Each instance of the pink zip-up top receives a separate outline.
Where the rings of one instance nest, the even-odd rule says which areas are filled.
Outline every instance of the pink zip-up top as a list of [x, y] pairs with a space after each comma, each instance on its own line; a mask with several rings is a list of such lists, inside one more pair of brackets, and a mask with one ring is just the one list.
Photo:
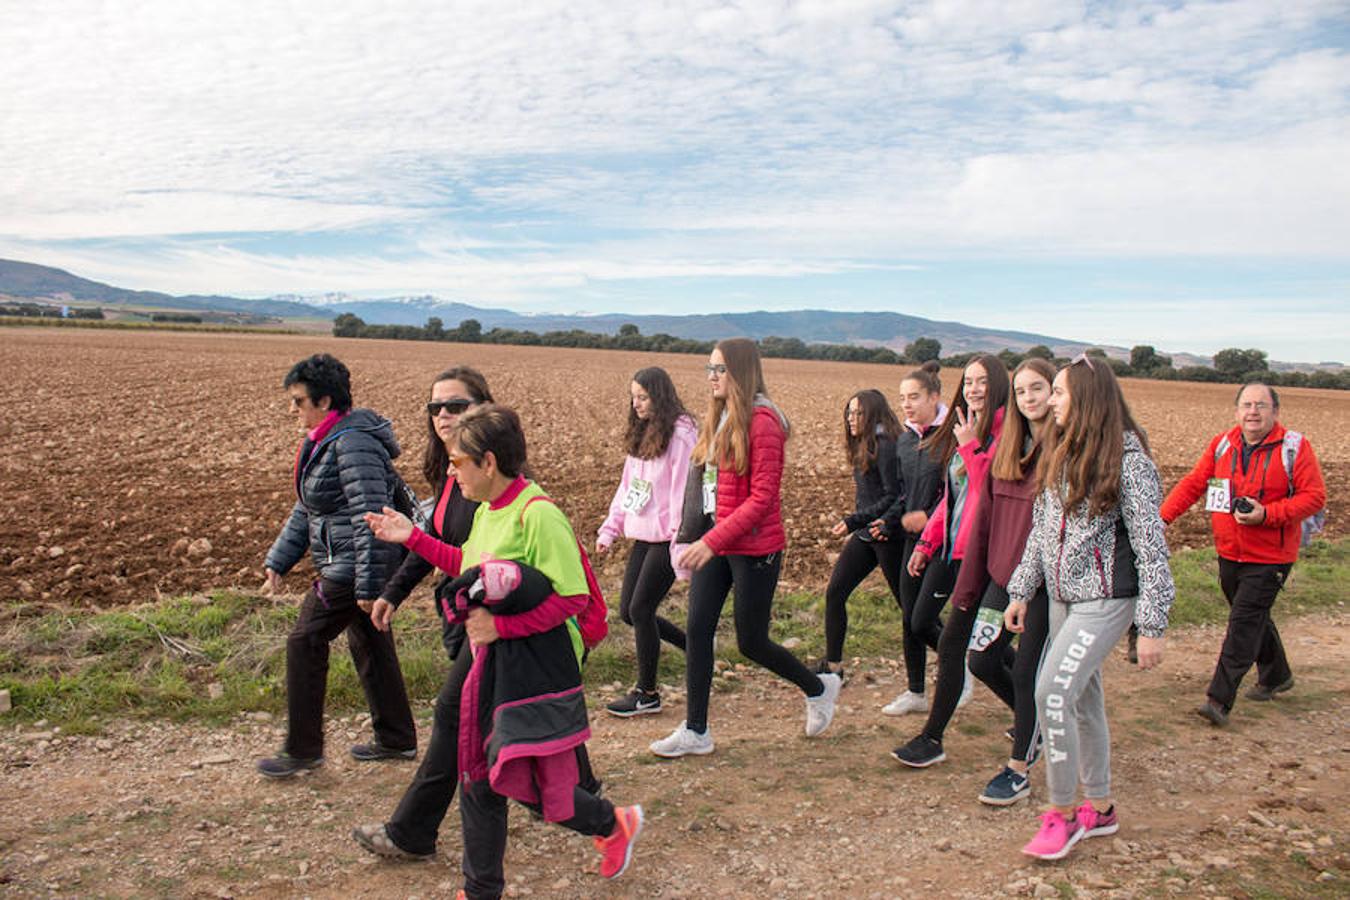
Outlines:
[[[607, 547], [620, 537], [652, 543], [663, 543], [673, 540], [679, 525], [691, 453], [697, 438], [697, 429], [690, 416], [682, 416], [676, 422], [667, 448], [661, 456], [651, 459], [641, 459], [630, 455], [626, 458], [620, 484], [612, 500], [608, 515], [598, 532], [598, 546]], [[650, 496], [638, 510], [624, 509], [635, 479], [646, 482], [650, 485]]]
[[[982, 499], [984, 482], [991, 466], [1001, 432], [1005, 409], [1001, 407], [995, 411], [990, 434], [989, 447], [983, 449], [975, 439], [957, 447], [957, 451], [961, 456], [967, 472], [967, 493], [963, 512], [951, 555], [951, 559], [963, 559], [967, 537], [978, 516]], [[946, 532], [947, 502], [947, 489], [950, 479], [944, 478], [943, 492], [933, 513], [923, 530], [918, 546], [932, 556], [943, 546]]]

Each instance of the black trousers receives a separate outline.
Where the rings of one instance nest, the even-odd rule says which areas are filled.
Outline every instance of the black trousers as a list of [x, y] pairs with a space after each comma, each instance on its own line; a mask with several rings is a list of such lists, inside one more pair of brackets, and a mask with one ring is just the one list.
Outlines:
[[[1028, 603], [1022, 632], [1019, 638], [1012, 673], [1015, 700], [1014, 709], [1014, 738], [1011, 758], [1028, 761], [1039, 736], [1039, 725], [1035, 694], [1036, 682], [1049, 631], [1049, 599], [1043, 586], [1036, 592]], [[1001, 638], [1010, 640], [1012, 636], [1005, 631]]]
[[825, 689], [820, 679], [789, 651], [770, 639], [769, 630], [773, 597], [781, 568], [782, 554], [778, 552], [765, 556], [715, 556], [692, 576], [689, 595], [688, 636], [686, 653], [687, 727], [700, 733], [707, 730], [707, 711], [713, 673], [713, 652], [715, 631], [727, 596], [734, 586], [734, 619], [739, 651], [746, 657], [798, 686], [808, 696], [819, 696]]
[[940, 617], [956, 581], [960, 566], [960, 560], [949, 561], [939, 555], [930, 560], [922, 575], [917, 592], [902, 593], [903, 645], [909, 692], [924, 693], [926, 678], [926, 648], [938, 649], [943, 627]]
[[[493, 791], [486, 780], [465, 783], [461, 788], [460, 807], [464, 843], [463, 866], [465, 893], [473, 900], [498, 900], [505, 887], [503, 863], [507, 840], [507, 798]], [[607, 836], [613, 832], [615, 825], [614, 805], [609, 801], [596, 796], [577, 786], [573, 791], [575, 808], [573, 818], [557, 823], [584, 835]], [[537, 811], [538, 806], [528, 805]]]
[[623, 621], [634, 629], [637, 664], [637, 688], [647, 692], [655, 691], [657, 671], [662, 640], [684, 651], [686, 642], [685, 631], [656, 613], [659, 606], [675, 581], [668, 542], [658, 543], [635, 541], [627, 563], [621, 590], [620, 615]]
[[458, 779], [458, 732], [462, 689], [472, 663], [472, 656], [466, 645], [454, 660], [436, 701], [431, 735], [418, 768], [390, 820], [385, 823], [388, 836], [398, 847], [409, 853], [432, 854], [436, 849], [438, 831], [455, 793]]
[[1258, 683], [1267, 687], [1274, 687], [1290, 679], [1292, 674], [1278, 631], [1271, 617], [1273, 604], [1293, 564], [1244, 564], [1219, 558], [1219, 582], [1230, 608], [1228, 627], [1207, 696], [1227, 710], [1231, 710], [1241, 681], [1254, 662], [1258, 670]]
[[287, 673], [288, 731], [284, 751], [297, 758], [321, 758], [324, 747], [323, 722], [330, 642], [346, 630], [349, 649], [371, 713], [375, 740], [386, 747], [403, 750], [417, 747], [415, 727], [391, 632], [377, 631], [367, 614], [356, 605], [353, 586], [319, 579], [304, 598], [298, 620], [287, 638]]
[[[953, 606], [942, 629], [938, 647], [938, 674], [934, 696], [923, 732], [931, 738], [941, 741], [946, 727], [957, 707], [963, 686], [969, 643], [980, 606], [988, 599], [996, 607], [1002, 597], [1002, 608], [1006, 608], [1007, 594], [991, 581], [982, 601], [966, 611]], [[1010, 645], [1010, 637], [1004, 629], [997, 639], [981, 652], [969, 654], [969, 664], [973, 675], [980, 678], [1011, 709], [1016, 707], [1012, 671], [1015, 655]]]
[[832, 662], [841, 662], [848, 624], [847, 602], [851, 594], [878, 565], [892, 593], [899, 603], [901, 595], [900, 574], [907, 557], [902, 557], [903, 545], [890, 541], [864, 541], [856, 531], [845, 544], [835, 565], [825, 593], [825, 616], [826, 658]]

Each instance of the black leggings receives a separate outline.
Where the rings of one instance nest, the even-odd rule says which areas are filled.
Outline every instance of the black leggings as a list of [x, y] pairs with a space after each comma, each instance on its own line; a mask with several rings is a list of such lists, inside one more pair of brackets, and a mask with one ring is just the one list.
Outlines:
[[662, 639], [683, 651], [686, 643], [685, 631], [656, 613], [658, 606], [666, 596], [675, 579], [670, 557], [669, 542], [655, 543], [635, 541], [629, 557], [621, 589], [620, 614], [623, 621], [634, 629], [637, 664], [637, 689], [648, 692], [654, 692]]
[[1012, 674], [1016, 699], [1014, 710], [1014, 740], [1011, 758], [1029, 761], [1030, 754], [1039, 737], [1039, 726], [1036, 707], [1035, 686], [1049, 630], [1049, 600], [1043, 586], [1032, 597], [1028, 603], [1022, 632], [1019, 640]]
[[900, 577], [903, 547], [890, 541], [864, 541], [856, 531], [845, 544], [835, 565], [825, 593], [826, 604], [825, 615], [826, 657], [830, 662], [841, 663], [848, 624], [847, 602], [851, 594], [878, 565], [892, 593], [899, 602], [901, 596]]
[[1011, 634], [1001, 627], [998, 637], [981, 652], [967, 652], [979, 609], [984, 605], [1001, 611], [1007, 604], [1007, 593], [991, 580], [980, 603], [967, 610], [952, 607], [942, 633], [938, 648], [938, 673], [934, 698], [922, 733], [935, 740], [941, 741], [946, 727], [957, 707], [964, 683], [967, 656], [971, 672], [982, 681], [1011, 709], [1015, 709], [1016, 700], [1013, 679], [1014, 653], [1010, 645]]
[[917, 592], [904, 591], [901, 596], [904, 628], [903, 646], [909, 691], [917, 694], [925, 692], [926, 648], [937, 649], [943, 629], [940, 615], [956, 582], [961, 560], [947, 560], [943, 555], [930, 559], [923, 573]]
[[821, 680], [790, 652], [769, 638], [769, 627], [773, 596], [781, 569], [782, 553], [778, 552], [765, 556], [715, 556], [692, 576], [690, 588], [686, 655], [687, 727], [698, 732], [707, 731], [707, 711], [713, 673], [713, 653], [715, 632], [728, 592], [735, 586], [734, 619], [739, 651], [746, 657], [796, 685], [808, 696], [818, 696], [825, 690]]

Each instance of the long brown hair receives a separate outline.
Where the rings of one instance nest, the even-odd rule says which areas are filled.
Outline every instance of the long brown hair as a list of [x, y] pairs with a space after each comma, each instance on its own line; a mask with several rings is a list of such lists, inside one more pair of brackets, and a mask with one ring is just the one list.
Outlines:
[[[1023, 452], [1026, 436], [1033, 432], [1031, 424], [1016, 403], [1015, 384], [1018, 375], [1024, 371], [1031, 371], [1044, 378], [1048, 385], [1052, 385], [1056, 372], [1054, 366], [1044, 359], [1033, 357], [1023, 361], [1013, 371], [1010, 380], [1014, 389], [1006, 401], [1002, 434], [991, 465], [991, 476], [1002, 481], [1021, 481], [1039, 449], [1042, 439], [1037, 439], [1030, 448]], [[1047, 411], [1046, 415], [1051, 417], [1047, 425], [1053, 422], [1052, 412]]]
[[936, 431], [922, 442], [932, 457], [945, 467], [957, 449], [957, 441], [954, 430], [958, 420], [957, 409], [964, 415], [970, 410], [964, 392], [964, 372], [978, 363], [985, 371], [988, 383], [986, 390], [985, 413], [978, 418], [977, 439], [982, 447], [986, 444], [993, 426], [995, 411], [1006, 404], [1009, 396], [1009, 381], [1006, 366], [997, 356], [990, 354], [980, 354], [968, 362], [958, 383], [946, 417]]
[[668, 373], [662, 367], [646, 367], [634, 374], [632, 381], [640, 386], [650, 399], [651, 407], [649, 419], [640, 419], [630, 401], [628, 408], [628, 415], [624, 443], [627, 454], [640, 459], [655, 459], [665, 453], [679, 419], [688, 414]]
[[[844, 448], [848, 462], [856, 471], [865, 471], [875, 465], [879, 440], [884, 437], [894, 441], [901, 432], [901, 425], [883, 394], [876, 389], [865, 389], [854, 394], [844, 406]], [[856, 400], [861, 415], [856, 436], [851, 432], [847, 408]]]
[[1058, 492], [1066, 510], [1072, 510], [1087, 501], [1089, 515], [1103, 515], [1119, 502], [1125, 431], [1133, 431], [1146, 452], [1150, 452], [1146, 437], [1133, 418], [1113, 371], [1105, 359], [1094, 360], [1081, 356], [1061, 370], [1067, 379], [1069, 409], [1064, 426], [1054, 425], [1044, 430], [1043, 450], [1038, 467], [1038, 489], [1050, 488]]
[[[433, 489], [434, 494], [439, 495], [448, 477], [449, 455], [435, 429], [434, 417], [428, 414], [426, 418], [428, 437], [422, 468], [423, 476]], [[485, 378], [478, 370], [467, 366], [457, 366], [443, 371], [433, 379], [432, 386], [443, 381], [458, 380], [466, 387], [471, 397], [477, 405], [494, 402]]]
[[[710, 461], [720, 467], [729, 466], [739, 475], [746, 475], [749, 465], [749, 433], [756, 395], [767, 395], [759, 352], [754, 342], [743, 337], [719, 341], [714, 349], [720, 352], [727, 369], [728, 383], [725, 399], [711, 396], [705, 421], [692, 455], [693, 461], [706, 464]], [[718, 428], [724, 410], [727, 416], [725, 426]]]

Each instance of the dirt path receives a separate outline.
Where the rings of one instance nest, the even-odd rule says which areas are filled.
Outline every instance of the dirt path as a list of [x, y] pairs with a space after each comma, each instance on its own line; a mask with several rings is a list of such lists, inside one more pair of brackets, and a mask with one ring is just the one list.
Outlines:
[[[1031, 804], [993, 810], [975, 798], [1005, 756], [1008, 715], [983, 687], [947, 732], [948, 761], [928, 771], [903, 770], [887, 752], [918, 730], [918, 719], [888, 720], [877, 709], [902, 687], [894, 659], [855, 666], [838, 719], [824, 740], [801, 737], [801, 702], [792, 689], [757, 670], [719, 678], [711, 713], [718, 750], [713, 756], [665, 763], [647, 755], [645, 743], [675, 727], [681, 704], [659, 717], [625, 722], [595, 715], [592, 751], [611, 798], [644, 803], [649, 819], [631, 871], [614, 884], [600, 881], [589, 841], [512, 810], [508, 895], [523, 897], [686, 897], [1103, 896], [1345, 896], [1350, 875], [1350, 743], [1344, 687], [1350, 674], [1350, 613], [1297, 619], [1283, 628], [1299, 681], [1296, 690], [1272, 704], [1239, 703], [1229, 730], [1211, 730], [1190, 713], [1206, 684], [1220, 630], [1204, 627], [1174, 634], [1163, 670], [1140, 674], [1115, 654], [1107, 671], [1123, 829], [1116, 837], [1089, 840], [1061, 865], [1029, 864], [1017, 851], [1033, 831], [1044, 784], [1038, 774]], [[8, 896], [321, 897], [450, 896], [459, 885], [457, 815], [453, 808], [434, 863], [390, 863], [369, 857], [348, 839], [351, 826], [387, 815], [413, 771], [412, 764], [357, 764], [341, 748], [365, 736], [357, 720], [329, 721], [330, 761], [319, 773], [287, 783], [264, 782], [253, 772], [252, 759], [277, 747], [280, 722], [247, 718], [227, 727], [124, 722], [97, 737], [64, 737], [47, 729], [6, 727], [1, 738], [0, 883]]]

